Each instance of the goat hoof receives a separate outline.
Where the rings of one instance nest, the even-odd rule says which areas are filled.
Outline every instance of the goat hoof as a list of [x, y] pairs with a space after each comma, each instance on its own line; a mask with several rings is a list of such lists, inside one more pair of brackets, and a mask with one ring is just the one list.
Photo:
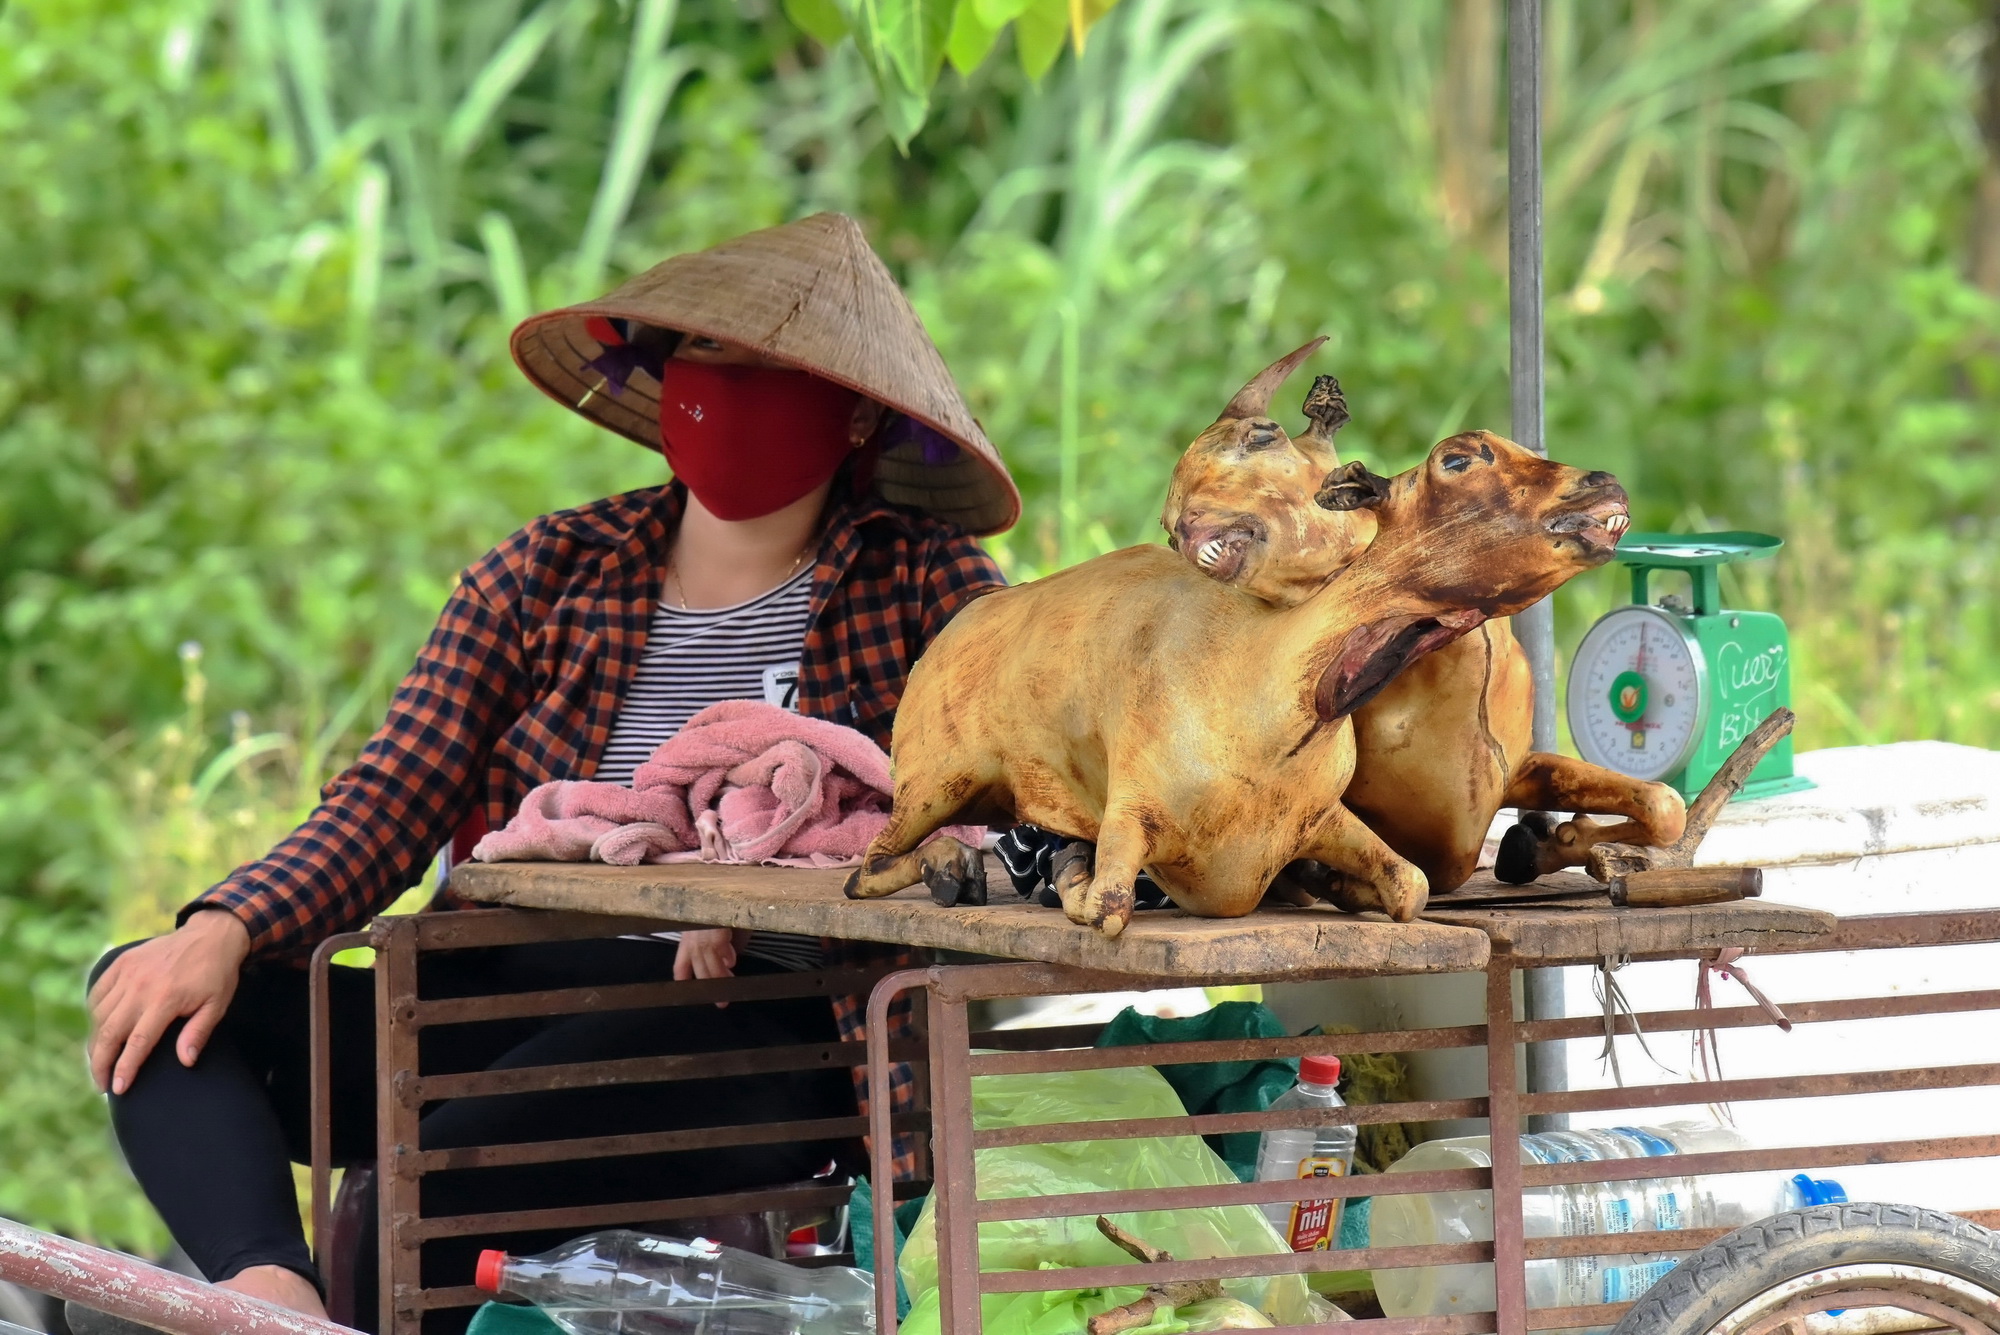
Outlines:
[[1060, 903], [1062, 896], [1083, 893], [1093, 875], [1094, 845], [1085, 841], [1072, 840], [1062, 844], [1050, 855], [1049, 882]]
[[940, 850], [943, 856], [926, 860], [923, 878], [934, 902], [943, 907], [967, 906], [984, 906], [987, 902], [983, 857], [978, 849], [968, 847], [949, 840], [949, 848]]
[[1507, 884], [1524, 885], [1535, 881], [1539, 875], [1540, 851], [1542, 841], [1526, 822], [1516, 824], [1507, 830], [1500, 843], [1493, 870], [1496, 879]]
[[862, 873], [861, 868], [855, 868], [844, 881], [842, 889], [844, 897], [850, 900], [856, 900], [862, 898], [860, 891], [860, 884]]
[[1114, 938], [1120, 935], [1130, 920], [1135, 908], [1135, 897], [1130, 890], [1119, 889], [1105, 892], [1100, 900], [1097, 912], [1089, 925], [1096, 927], [1106, 938]]

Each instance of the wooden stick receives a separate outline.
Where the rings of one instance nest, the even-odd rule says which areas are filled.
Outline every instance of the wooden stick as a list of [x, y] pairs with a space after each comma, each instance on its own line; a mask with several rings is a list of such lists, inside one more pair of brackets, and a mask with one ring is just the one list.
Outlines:
[[[1198, 1281], [1177, 1281], [1148, 1287], [1139, 1300], [1091, 1317], [1087, 1324], [1089, 1335], [1113, 1335], [1148, 1324], [1158, 1312], [1222, 1296], [1220, 1281], [1210, 1279]], [[1159, 1263], [1173, 1260], [1171, 1253], [1148, 1243], [1114, 1224], [1104, 1215], [1096, 1220], [1100, 1233], [1136, 1259], [1146, 1263]]]
[[1719, 768], [1689, 808], [1683, 836], [1672, 846], [1685, 860], [1668, 865], [1691, 866], [1694, 852], [1726, 804], [1743, 789], [1750, 774], [1778, 742], [1791, 733], [1797, 718], [1789, 708], [1779, 707], [1748, 734]]
[[1762, 894], [1762, 871], [1751, 867], [1684, 867], [1634, 871], [1612, 879], [1609, 889], [1611, 902], [1618, 907], [1678, 907], [1702, 904], [1733, 902]]
[[1750, 774], [1777, 743], [1791, 732], [1797, 718], [1789, 708], [1780, 707], [1747, 734], [1689, 806], [1683, 835], [1671, 845], [1655, 848], [1615, 842], [1598, 843], [1587, 855], [1586, 869], [1593, 878], [1606, 883], [1634, 872], [1691, 867], [1696, 851], [1727, 802], [1742, 790]]

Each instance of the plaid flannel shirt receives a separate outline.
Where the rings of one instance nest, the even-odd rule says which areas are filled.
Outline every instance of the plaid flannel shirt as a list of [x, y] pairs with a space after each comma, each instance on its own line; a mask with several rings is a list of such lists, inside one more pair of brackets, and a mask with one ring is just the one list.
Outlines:
[[[265, 857], [241, 867], [181, 911], [222, 907], [245, 921], [258, 956], [292, 956], [372, 918], [420, 878], [460, 825], [476, 813], [498, 829], [538, 783], [593, 774], [643, 650], [686, 491], [673, 484], [620, 495], [535, 520], [465, 571], [415, 665], [397, 690], [386, 721], [351, 767], [328, 784], [313, 815]], [[896, 508], [869, 494], [833, 505], [814, 569], [797, 702], [801, 713], [853, 726], [885, 747], [910, 666], [960, 605], [1005, 580], [971, 537], [948, 523]], [[877, 944], [829, 941], [829, 966], [907, 961], [907, 952]], [[834, 998], [839, 1032], [851, 1042], [865, 1039], [865, 996]], [[893, 1112], [915, 1108], [914, 1073], [898, 1064], [889, 1091]], [[893, 1037], [914, 1035], [908, 996], [892, 1014]], [[913, 1145], [897, 1138], [898, 1177], [914, 1172]], [[857, 1092], [866, 1109], [865, 1069], [855, 1068]]]

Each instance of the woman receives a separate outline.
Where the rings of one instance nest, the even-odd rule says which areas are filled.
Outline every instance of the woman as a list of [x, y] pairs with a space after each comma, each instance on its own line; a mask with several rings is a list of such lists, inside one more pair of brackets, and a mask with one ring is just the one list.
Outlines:
[[[297, 832], [183, 909], [175, 933], [112, 951], [93, 974], [91, 1064], [134, 1172], [182, 1246], [210, 1281], [305, 1312], [323, 1312], [323, 1283], [303, 1242], [287, 1160], [305, 1156], [305, 980], [295, 963], [320, 940], [368, 920], [417, 880], [454, 835], [502, 824], [533, 785], [560, 778], [622, 779], [701, 706], [748, 694], [855, 727], [885, 746], [908, 668], [959, 605], [1003, 581], [971, 537], [1011, 526], [1020, 498], [910, 307], [851, 219], [825, 213], [665, 262], [601, 300], [532, 317], [513, 334], [515, 360], [539, 387], [596, 422], [664, 453], [675, 481], [536, 520], [467, 570], [379, 732]], [[745, 1046], [860, 1036], [860, 998], [774, 1003], [527, 1022], [440, 1031], [440, 1060], [462, 1070]], [[624, 940], [441, 955], [424, 982], [434, 994], [726, 975], [735, 970], [818, 966], [818, 942], [735, 938], [722, 931], [689, 933], [677, 944]], [[687, 1195], [809, 1175], [825, 1151], [755, 1149], [428, 1178], [426, 1209], [446, 1213], [616, 1199]], [[425, 1116], [424, 1147], [668, 1130], [688, 1123], [686, 1104], [642, 1089], [459, 1100]], [[373, 1157], [372, 986], [359, 970], [334, 970], [336, 1156]], [[703, 1082], [702, 1109], [756, 1121], [852, 1114], [853, 1093], [812, 1073]], [[427, 1283], [464, 1283], [470, 1259], [426, 1254]], [[372, 1324], [376, 1305], [365, 1296], [355, 1315]]]

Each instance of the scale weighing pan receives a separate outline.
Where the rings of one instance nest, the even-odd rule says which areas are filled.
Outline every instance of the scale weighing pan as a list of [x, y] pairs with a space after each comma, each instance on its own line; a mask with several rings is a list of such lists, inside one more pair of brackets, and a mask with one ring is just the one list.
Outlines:
[[1617, 544], [1613, 559], [1628, 563], [1638, 558], [1653, 568], [1691, 569], [1737, 561], [1763, 559], [1773, 556], [1783, 544], [1782, 539], [1768, 534], [1743, 531], [1728, 531], [1695, 535], [1628, 531]]

